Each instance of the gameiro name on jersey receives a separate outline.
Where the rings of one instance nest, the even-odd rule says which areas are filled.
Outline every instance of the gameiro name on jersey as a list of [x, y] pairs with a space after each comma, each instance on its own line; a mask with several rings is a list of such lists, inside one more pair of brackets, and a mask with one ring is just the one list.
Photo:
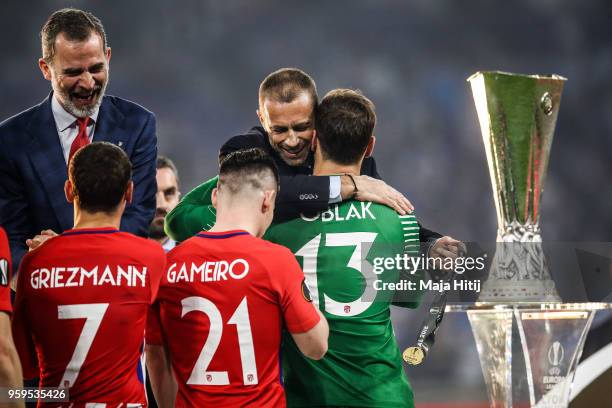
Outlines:
[[[328, 352], [322, 360], [314, 361], [303, 357], [290, 337], [284, 337], [283, 371], [288, 407], [316, 406], [413, 407], [413, 395], [403, 369], [401, 355], [395, 339], [390, 318], [390, 307], [395, 294], [389, 291], [373, 291], [374, 281], [395, 282], [399, 279], [400, 271], [388, 269], [378, 275], [362, 265], [363, 258], [370, 263], [377, 257], [390, 257], [407, 252], [414, 257], [419, 253], [419, 229], [415, 215], [400, 216], [388, 207], [368, 202], [348, 201], [331, 206], [327, 211], [272, 226], [265, 235], [266, 239], [287, 246], [301, 263], [314, 302], [326, 316], [330, 329]], [[416, 307], [422, 293], [416, 291], [403, 306]], [[407, 278], [417, 279], [416, 275]]]
[[290, 251], [285, 248], [252, 236], [247, 231], [234, 231], [201, 233], [185, 241], [169, 253], [167, 270], [162, 280], [158, 297], [147, 327], [147, 343], [153, 345], [166, 344], [169, 348], [173, 368], [178, 384], [176, 407], [236, 407], [240, 406], [285, 407], [285, 397], [280, 378], [279, 350], [283, 323], [291, 333], [301, 333], [310, 330], [321, 320], [304, 289], [304, 275]]
[[[97, 403], [109, 408], [120, 406], [147, 406], [140, 363], [148, 308], [156, 295], [165, 266], [165, 253], [157, 243], [112, 228], [71, 229], [49, 240], [23, 257], [19, 273], [13, 325], [16, 346], [22, 363], [25, 378], [35, 378], [40, 375], [40, 387], [69, 388], [70, 406], [75, 408]], [[60, 404], [39, 402], [39, 406], [55, 406]]]

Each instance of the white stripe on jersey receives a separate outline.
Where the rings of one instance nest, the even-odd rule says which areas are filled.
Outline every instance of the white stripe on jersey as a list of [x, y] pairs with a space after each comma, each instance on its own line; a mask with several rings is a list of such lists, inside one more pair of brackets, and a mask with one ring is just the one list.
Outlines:
[[403, 235], [404, 241], [404, 251], [408, 253], [413, 253], [413, 255], [418, 252], [420, 248], [419, 233], [419, 226], [417, 220], [413, 214], [407, 214], [405, 215], [398, 215], [402, 228]]

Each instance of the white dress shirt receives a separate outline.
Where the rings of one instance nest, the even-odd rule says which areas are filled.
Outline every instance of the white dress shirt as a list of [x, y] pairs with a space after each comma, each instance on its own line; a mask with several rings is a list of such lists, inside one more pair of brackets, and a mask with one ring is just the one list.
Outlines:
[[330, 176], [330, 183], [329, 204], [331, 204], [338, 203], [342, 201], [341, 192], [341, 180], [340, 176]]
[[[79, 128], [76, 122], [77, 118], [65, 110], [53, 95], [52, 100], [52, 111], [63, 152], [66, 163], [67, 164], [71, 146], [79, 132]], [[91, 116], [87, 128], [87, 132], [90, 142], [92, 141], [95, 127], [99, 111], [98, 107]]]
[[162, 245], [163, 248], [166, 253], [173, 249], [175, 246], [176, 248], [176, 241], [172, 240], [171, 238], [167, 238], [165, 242]]

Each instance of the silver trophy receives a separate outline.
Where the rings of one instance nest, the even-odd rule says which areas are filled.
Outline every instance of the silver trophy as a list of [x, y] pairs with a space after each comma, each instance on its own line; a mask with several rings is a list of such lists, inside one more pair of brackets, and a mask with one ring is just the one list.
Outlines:
[[[561, 303], [549, 271], [543, 249], [539, 225], [541, 197], [565, 78], [558, 76], [519, 75], [500, 72], [478, 72], [469, 78], [474, 97], [491, 177], [498, 220], [497, 247], [488, 278], [475, 305], [450, 305], [446, 310], [467, 312], [475, 338], [491, 406], [496, 407], [526, 406], [544, 408], [567, 408], [573, 378], [582, 350], [587, 332], [596, 310], [607, 306], [601, 304]], [[521, 347], [513, 347], [513, 343], [520, 343]]]

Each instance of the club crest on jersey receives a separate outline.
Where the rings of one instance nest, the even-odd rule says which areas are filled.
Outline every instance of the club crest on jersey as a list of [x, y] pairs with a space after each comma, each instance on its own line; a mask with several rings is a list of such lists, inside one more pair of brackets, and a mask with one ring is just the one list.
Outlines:
[[344, 308], [344, 312], [347, 314], [349, 314], [351, 310], [351, 309], [350, 305], [345, 305]]
[[8, 283], [9, 277], [8, 278], [9, 267], [8, 260], [4, 258], [3, 258], [1, 259], [0, 260], [0, 285], [4, 286], [8, 286], [9, 281]]
[[247, 381], [250, 383], [252, 383], [254, 379], [254, 378], [253, 374], [248, 374], [247, 377]]
[[305, 278], [304, 278], [301, 285], [301, 289], [303, 297], [309, 302], [312, 302], [312, 298], [310, 290], [306, 282]]
[[211, 382], [212, 380], [212, 375], [208, 374], [207, 373], [206, 378], [207, 382]]

